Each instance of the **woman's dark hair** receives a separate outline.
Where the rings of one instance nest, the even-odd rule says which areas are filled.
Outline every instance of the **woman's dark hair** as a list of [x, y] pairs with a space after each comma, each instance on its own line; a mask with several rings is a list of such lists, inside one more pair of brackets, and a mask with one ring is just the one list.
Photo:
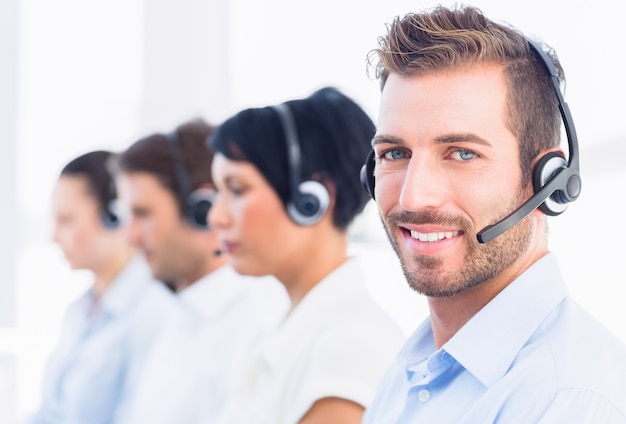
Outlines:
[[108, 151], [101, 150], [90, 152], [77, 157], [65, 165], [59, 176], [72, 176], [85, 178], [87, 182], [89, 193], [96, 199], [101, 213], [116, 197], [115, 186], [111, 171], [112, 162], [115, 158], [115, 154]]
[[[298, 177], [298, 181], [315, 180], [335, 189], [333, 219], [334, 225], [343, 231], [363, 209], [369, 197], [360, 184], [359, 171], [371, 147], [371, 140], [375, 132], [375, 125], [365, 111], [351, 99], [335, 88], [327, 87], [316, 91], [308, 97], [286, 102], [295, 122], [301, 153], [301, 173]], [[274, 189], [285, 205], [289, 202], [291, 193], [287, 144], [279, 115], [272, 107], [245, 109], [225, 121], [207, 141], [210, 148], [232, 160], [250, 162], [257, 168]]]

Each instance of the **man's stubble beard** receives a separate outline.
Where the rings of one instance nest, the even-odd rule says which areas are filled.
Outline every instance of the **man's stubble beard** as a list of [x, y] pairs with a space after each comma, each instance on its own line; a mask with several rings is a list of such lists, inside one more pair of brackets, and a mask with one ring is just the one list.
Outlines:
[[[391, 213], [387, 218], [388, 226], [381, 217], [386, 234], [400, 261], [403, 272], [409, 286], [419, 293], [429, 297], [448, 297], [458, 294], [495, 278], [517, 261], [528, 248], [534, 231], [534, 226], [531, 216], [527, 217], [499, 236], [484, 245], [479, 243], [469, 221], [463, 218], [432, 212], [412, 213], [411, 212]], [[407, 264], [399, 244], [390, 233], [388, 225], [397, 230], [395, 222], [422, 224], [428, 223], [462, 229], [466, 252], [463, 263], [458, 270], [443, 270], [444, 258], [421, 255], [414, 255], [409, 259], [411, 264]], [[491, 222], [496, 223], [514, 210], [526, 199], [521, 190], [503, 214], [498, 218]]]

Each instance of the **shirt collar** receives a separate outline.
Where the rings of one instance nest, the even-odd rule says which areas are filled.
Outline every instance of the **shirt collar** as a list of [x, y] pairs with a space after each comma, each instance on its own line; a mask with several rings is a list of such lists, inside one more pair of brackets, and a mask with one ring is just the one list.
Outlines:
[[[467, 322], [437, 353], [447, 353], [487, 387], [493, 385], [507, 372], [521, 349], [528, 341], [544, 319], [568, 294], [553, 253], [548, 253], [510, 284]], [[416, 366], [429, 358], [434, 358], [435, 347], [430, 318], [427, 318], [408, 340], [398, 356], [398, 363], [407, 370], [407, 375], [411, 375]]]
[[146, 285], [151, 284], [161, 284], [152, 278], [150, 269], [145, 262], [140, 256], [134, 256], [115, 279], [104, 293], [100, 301], [99, 308], [102, 313], [113, 316], [118, 316], [132, 308], [135, 302], [145, 289]]
[[520, 351], [550, 312], [567, 297], [568, 292], [561, 275], [555, 256], [549, 253], [531, 266], [484, 307], [469, 321], [442, 347], [466, 369], [488, 388], [499, 380], [508, 370]]
[[286, 357], [293, 353], [294, 340], [301, 338], [305, 334], [314, 334], [317, 329], [326, 325], [332, 325], [333, 321], [327, 318], [330, 312], [337, 309], [341, 303], [345, 302], [356, 294], [366, 292], [365, 276], [357, 258], [351, 258], [332, 272], [310, 290], [300, 302], [289, 313], [275, 335], [265, 340], [265, 344], [262, 348], [261, 354], [263, 359], [270, 367], [274, 367]]
[[403, 367], [408, 368], [424, 360], [435, 351], [435, 346], [430, 317], [427, 317], [415, 331], [407, 340], [405, 344], [399, 353], [398, 360], [402, 365]]

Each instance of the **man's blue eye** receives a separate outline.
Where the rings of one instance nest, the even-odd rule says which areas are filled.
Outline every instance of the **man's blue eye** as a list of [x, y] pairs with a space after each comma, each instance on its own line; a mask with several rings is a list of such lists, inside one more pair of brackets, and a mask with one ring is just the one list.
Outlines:
[[463, 161], [467, 161], [475, 158], [477, 154], [469, 150], [457, 150], [452, 153], [452, 157], [457, 160]]
[[397, 160], [406, 158], [406, 152], [400, 149], [393, 149], [395, 150], [390, 150], [384, 153], [383, 155], [383, 159], [393, 160]]

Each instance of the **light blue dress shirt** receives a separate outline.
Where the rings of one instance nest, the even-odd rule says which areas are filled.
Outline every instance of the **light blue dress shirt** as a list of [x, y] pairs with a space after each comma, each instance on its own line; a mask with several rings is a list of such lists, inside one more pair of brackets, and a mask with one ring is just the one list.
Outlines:
[[414, 423], [480, 423], [626, 423], [626, 346], [570, 298], [553, 255], [548, 254], [532, 266], [482, 309], [439, 349], [435, 348], [430, 319], [426, 320], [409, 339], [378, 388], [375, 400], [367, 410], [363, 420], [365, 424]]
[[48, 360], [44, 373], [42, 407], [29, 422], [33, 424], [98, 424], [111, 422], [121, 404], [131, 390], [145, 356], [158, 332], [168, 318], [169, 312], [176, 310], [175, 298], [159, 283], [153, 280], [143, 259], [135, 257], [122, 271], [101, 298], [95, 313], [88, 313], [93, 303], [93, 291], [89, 290], [66, 310], [58, 345]]

